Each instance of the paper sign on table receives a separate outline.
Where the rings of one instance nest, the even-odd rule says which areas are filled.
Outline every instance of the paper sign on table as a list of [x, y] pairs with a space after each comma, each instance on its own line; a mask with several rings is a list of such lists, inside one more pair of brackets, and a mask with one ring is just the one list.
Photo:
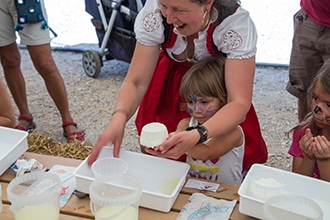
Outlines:
[[59, 165], [55, 165], [48, 171], [57, 174], [62, 182], [62, 191], [60, 195], [60, 207], [63, 207], [67, 202], [75, 189], [75, 179], [73, 173], [76, 168], [76, 167], [65, 166]]
[[205, 195], [201, 193], [193, 193], [190, 197], [182, 209], [178, 217], [177, 216], [177, 220], [197, 219], [220, 220], [228, 220], [236, 204], [237, 200], [229, 201], [222, 199], [216, 199]]
[[185, 187], [189, 188], [193, 188], [201, 190], [205, 190], [214, 192], [218, 192], [217, 191], [220, 186], [220, 184], [216, 183], [209, 182], [203, 181], [192, 179], [188, 179], [188, 180], [185, 185]]

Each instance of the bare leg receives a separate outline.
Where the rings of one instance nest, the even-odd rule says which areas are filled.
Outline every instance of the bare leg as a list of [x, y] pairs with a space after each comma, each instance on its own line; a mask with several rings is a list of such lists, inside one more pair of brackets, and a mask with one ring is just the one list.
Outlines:
[[[60, 113], [62, 118], [62, 124], [69, 121], [73, 121], [69, 111], [68, 99], [64, 82], [60, 74], [51, 54], [51, 49], [50, 44], [45, 44], [43, 45], [31, 46], [27, 46], [29, 52], [33, 63], [36, 69], [43, 78], [45, 82], [46, 87], [49, 93]], [[69, 133], [78, 131], [74, 125], [69, 125], [64, 128]]]
[[[19, 50], [17, 46], [16, 42], [11, 44], [3, 47], [0, 47], [0, 51], [1, 63], [3, 67], [5, 78], [10, 91], [17, 106], [19, 111], [19, 115], [29, 116], [30, 114], [27, 101], [26, 92], [25, 81], [22, 73], [20, 67], [21, 58]], [[20, 120], [19, 123], [20, 126], [25, 127], [28, 125], [28, 122], [24, 120]]]

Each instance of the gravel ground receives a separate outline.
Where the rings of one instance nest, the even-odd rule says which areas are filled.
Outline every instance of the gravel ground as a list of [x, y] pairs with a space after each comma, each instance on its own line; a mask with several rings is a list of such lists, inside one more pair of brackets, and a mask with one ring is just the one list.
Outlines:
[[[66, 85], [71, 112], [73, 117], [78, 123], [79, 128], [84, 129], [86, 133], [86, 141], [92, 145], [96, 142], [98, 136], [107, 124], [110, 116], [117, 92], [126, 73], [129, 65], [126, 63], [114, 60], [105, 62], [97, 79], [88, 77], [84, 72], [81, 61], [82, 53], [54, 51], [53, 56], [64, 79]], [[256, 71], [253, 101], [258, 115], [265, 141], [268, 145], [269, 157], [267, 165], [287, 170], [291, 170], [291, 157], [286, 153], [290, 144], [290, 139], [286, 137], [284, 133], [294, 126], [297, 121], [297, 112], [296, 99], [285, 91], [285, 87], [288, 77], [288, 72], [286, 68], [272, 67], [257, 67]], [[33, 67], [26, 49], [21, 49], [22, 55], [22, 69], [26, 79], [27, 92], [30, 108], [38, 127], [37, 132], [49, 134], [53, 136], [57, 141], [62, 142], [66, 141], [62, 134], [61, 121], [60, 116], [56, 108], [47, 92], [42, 79]], [[126, 131], [122, 146], [128, 150], [139, 151], [135, 126], [134, 127], [134, 116], [127, 124]], [[1, 68], [0, 75], [3, 78], [3, 73]]]

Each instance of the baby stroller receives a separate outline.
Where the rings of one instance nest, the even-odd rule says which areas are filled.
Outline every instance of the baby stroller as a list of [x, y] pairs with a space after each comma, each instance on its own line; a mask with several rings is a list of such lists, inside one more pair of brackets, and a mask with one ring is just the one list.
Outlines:
[[82, 62], [85, 73], [89, 76], [95, 78], [99, 75], [104, 60], [109, 60], [116, 59], [130, 63], [134, 51], [136, 39], [135, 41], [134, 25], [135, 19], [138, 13], [145, 3], [145, 0], [121, 0], [117, 1], [109, 0], [85, 0], [85, 11], [94, 17], [91, 20], [95, 28], [98, 41], [99, 51], [89, 50], [84, 51], [82, 59]]

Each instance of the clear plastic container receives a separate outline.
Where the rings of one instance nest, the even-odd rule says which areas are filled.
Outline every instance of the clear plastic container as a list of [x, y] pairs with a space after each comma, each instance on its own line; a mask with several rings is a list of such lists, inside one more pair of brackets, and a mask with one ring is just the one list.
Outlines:
[[90, 196], [90, 207], [93, 214], [95, 216], [95, 220], [138, 220], [138, 213], [139, 201], [141, 197], [142, 193], [142, 188], [141, 184], [137, 178], [131, 175], [127, 174], [118, 174], [114, 175], [104, 176], [93, 181], [89, 188]]
[[278, 172], [268, 172], [265, 170], [260, 170], [258, 171], [253, 172], [255, 173], [251, 173], [250, 182], [251, 191], [253, 195], [256, 198], [264, 201], [268, 199], [270, 197], [283, 193], [287, 182], [285, 176]]
[[10, 209], [13, 213], [16, 220], [25, 220], [29, 219], [38, 220], [59, 220], [59, 196], [62, 189], [62, 185], [61, 181], [57, 175], [53, 173], [43, 172], [31, 172], [14, 178], [9, 184], [7, 188], [7, 194], [8, 198], [11, 203]]
[[267, 220], [289, 219], [292, 220], [323, 220], [323, 212], [319, 205], [313, 200], [307, 197], [292, 193], [287, 193], [271, 197], [265, 202], [263, 210], [264, 214], [264, 219]]
[[100, 158], [98, 159], [92, 164], [91, 169], [94, 175], [95, 180], [96, 179], [101, 177], [110, 175], [126, 173], [128, 169], [128, 165], [127, 162], [122, 159], [113, 157], [103, 157], [105, 158]]

